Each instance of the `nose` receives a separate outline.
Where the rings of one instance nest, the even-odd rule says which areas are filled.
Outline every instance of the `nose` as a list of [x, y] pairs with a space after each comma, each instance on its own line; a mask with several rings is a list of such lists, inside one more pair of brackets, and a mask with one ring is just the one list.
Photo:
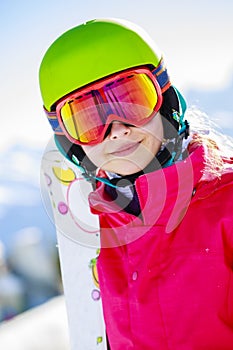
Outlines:
[[110, 132], [109, 137], [111, 140], [116, 140], [123, 137], [130, 135], [131, 131], [130, 127], [122, 123], [117, 121], [113, 121], [111, 125], [111, 128]]

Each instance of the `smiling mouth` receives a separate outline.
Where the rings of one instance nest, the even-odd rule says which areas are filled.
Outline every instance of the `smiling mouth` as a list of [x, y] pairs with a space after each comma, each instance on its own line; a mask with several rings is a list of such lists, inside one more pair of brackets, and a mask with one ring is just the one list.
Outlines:
[[134, 152], [140, 145], [142, 141], [138, 142], [131, 144], [125, 146], [115, 151], [111, 152], [111, 156], [112, 155], [120, 157], [123, 157], [128, 155]]

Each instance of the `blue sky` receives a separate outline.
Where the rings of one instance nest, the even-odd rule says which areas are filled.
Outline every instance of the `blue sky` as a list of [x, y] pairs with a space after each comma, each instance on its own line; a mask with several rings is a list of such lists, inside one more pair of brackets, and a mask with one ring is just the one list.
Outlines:
[[5, 0], [0, 3], [1, 34], [1, 85], [0, 89], [2, 105], [1, 122], [4, 131], [0, 139], [0, 148], [6, 147], [15, 142], [27, 142], [33, 146], [38, 145], [42, 147], [52, 134], [49, 126], [43, 114], [42, 105], [38, 83], [38, 71], [41, 60], [48, 47], [57, 37], [70, 28], [81, 23], [94, 18], [113, 17], [123, 18], [134, 22], [143, 27], [152, 37], [164, 54], [172, 80], [176, 85], [184, 91], [190, 88], [209, 90], [224, 88], [233, 80], [233, 49], [232, 45], [233, 23], [233, 0], [212, 1], [196, 0], [159, 1], [155, 0], [120, 0], [116, 1], [98, 0], [74, 0], [49, 0], [45, 1]]

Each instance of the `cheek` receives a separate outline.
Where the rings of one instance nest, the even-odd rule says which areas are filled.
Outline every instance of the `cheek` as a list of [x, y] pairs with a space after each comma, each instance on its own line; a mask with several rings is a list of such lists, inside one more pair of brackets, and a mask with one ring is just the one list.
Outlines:
[[151, 137], [154, 141], [155, 142], [162, 142], [163, 140], [164, 133], [163, 130], [162, 118], [160, 114], [159, 114], [156, 116], [148, 123], [143, 127], [144, 133], [145, 131], [148, 135], [150, 139]]
[[154, 128], [152, 127], [144, 131], [146, 135], [144, 143], [145, 148], [144, 150], [146, 154], [147, 152], [152, 154], [155, 156], [160, 149], [163, 139], [163, 131], [162, 122], [161, 125], [156, 125], [159, 127]]

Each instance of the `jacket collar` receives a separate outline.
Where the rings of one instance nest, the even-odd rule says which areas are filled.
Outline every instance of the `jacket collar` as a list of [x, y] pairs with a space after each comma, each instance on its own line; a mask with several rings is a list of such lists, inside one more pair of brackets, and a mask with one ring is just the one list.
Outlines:
[[[166, 226], [166, 232], [169, 233], [180, 223], [188, 208], [193, 194], [194, 189], [202, 177], [205, 166], [205, 150], [203, 146], [199, 146], [184, 160], [176, 163], [171, 166], [157, 170], [153, 172], [141, 175], [135, 182], [135, 186], [142, 212], [142, 218], [144, 225], [159, 225]], [[99, 215], [106, 214], [113, 214], [122, 213], [122, 209], [104, 192], [104, 184], [100, 184], [98, 188], [89, 195], [89, 202], [92, 212]]]

